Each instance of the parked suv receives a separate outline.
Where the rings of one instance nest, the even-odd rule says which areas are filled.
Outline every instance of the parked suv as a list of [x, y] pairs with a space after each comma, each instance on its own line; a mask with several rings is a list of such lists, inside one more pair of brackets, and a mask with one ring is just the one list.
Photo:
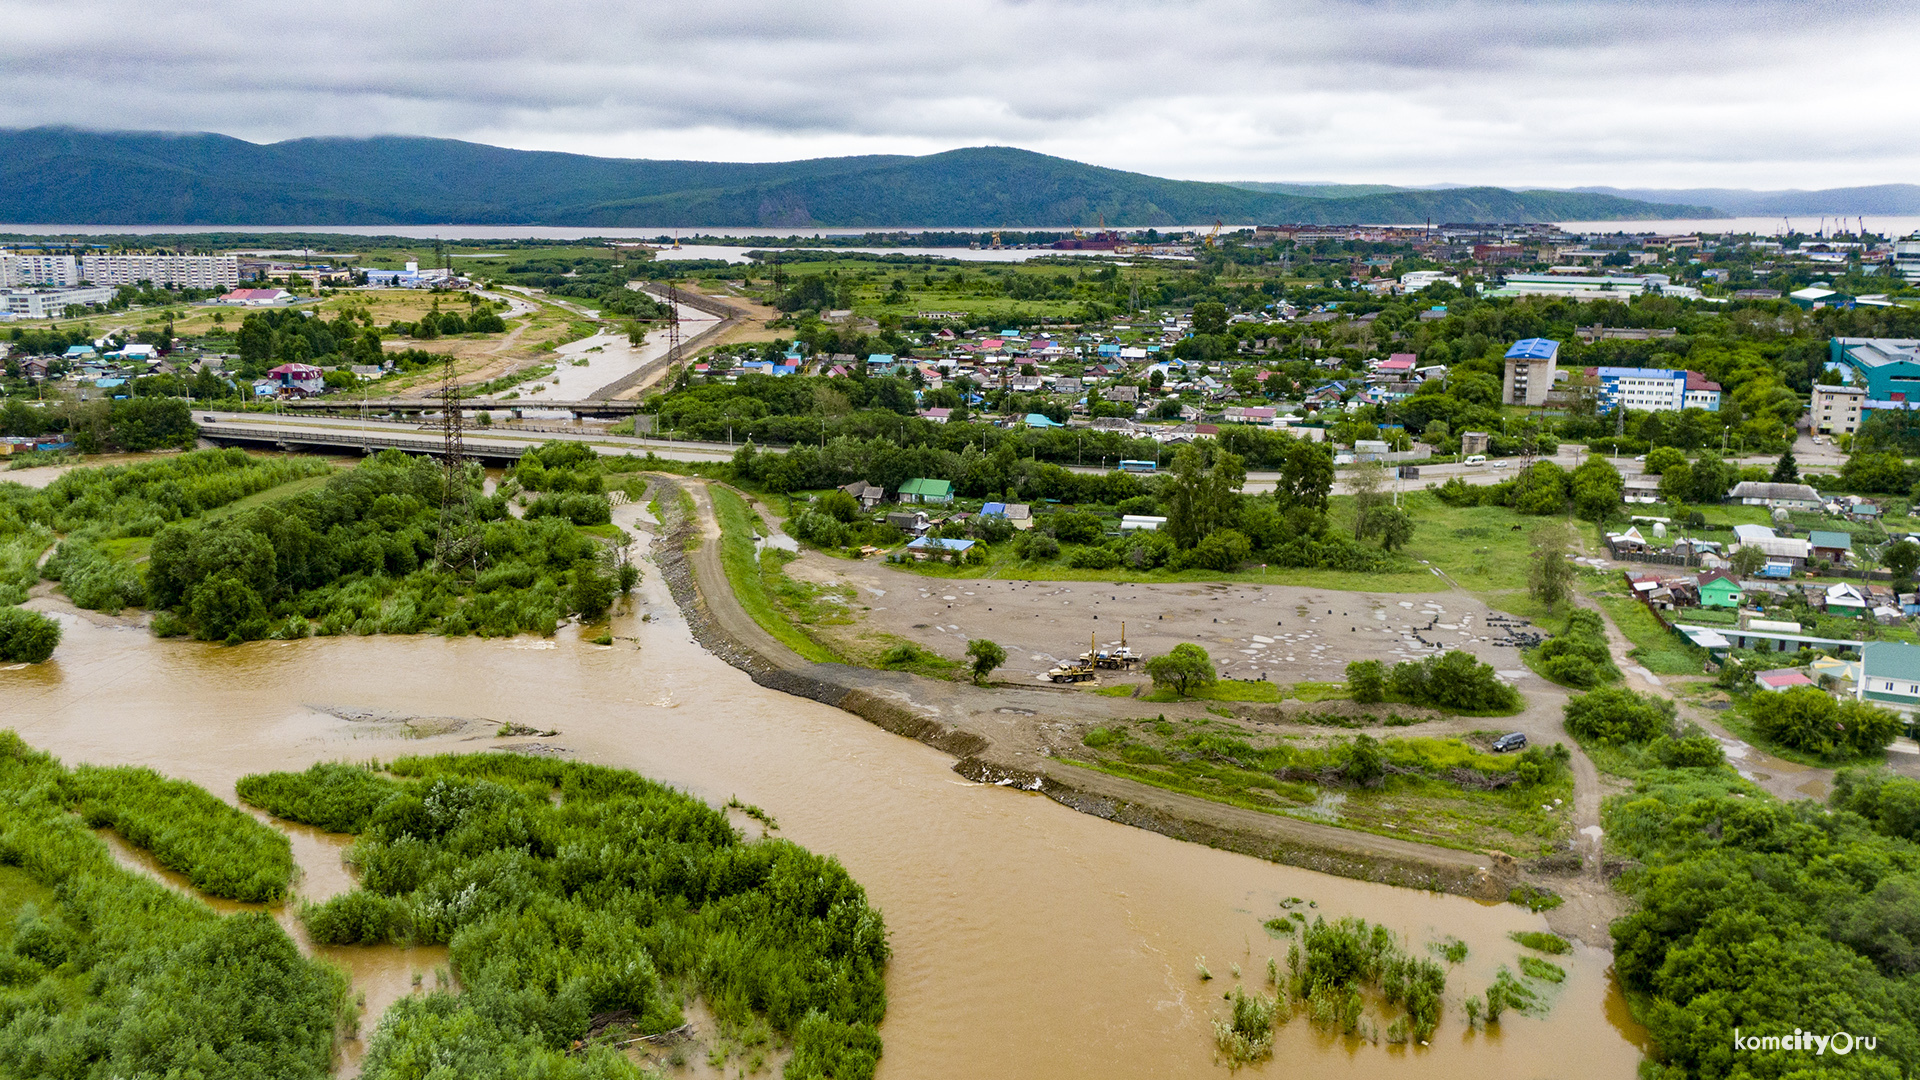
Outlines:
[[1493, 742], [1492, 749], [1496, 752], [1508, 752], [1522, 750], [1529, 744], [1525, 733], [1515, 732], [1501, 736]]

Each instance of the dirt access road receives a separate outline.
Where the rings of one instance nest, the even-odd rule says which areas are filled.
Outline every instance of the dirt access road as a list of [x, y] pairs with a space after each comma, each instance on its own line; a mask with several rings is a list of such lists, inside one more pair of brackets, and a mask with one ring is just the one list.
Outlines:
[[[675, 591], [698, 638], [765, 684], [828, 701], [888, 728], [955, 754], [956, 770], [971, 779], [1037, 791], [1084, 812], [1191, 840], [1329, 873], [1499, 899], [1521, 878], [1521, 870], [1507, 855], [1463, 851], [1369, 834], [1204, 800], [1074, 766], [1056, 756], [1094, 725], [1142, 714], [1139, 703], [1021, 679], [986, 688], [899, 673], [808, 662], [772, 638], [742, 609], [725, 580], [718, 552], [719, 530], [704, 483], [659, 477], [661, 507], [675, 518], [671, 488], [685, 487], [696, 503], [693, 521], [672, 523], [654, 550], [670, 583], [680, 576], [685, 592]], [[1538, 730], [1558, 722], [1558, 696], [1544, 695], [1523, 716], [1492, 721], [1495, 725]], [[1205, 715], [1204, 702], [1151, 706], [1171, 717]], [[694, 552], [680, 554], [676, 542], [691, 531], [701, 538]], [[1576, 937], [1605, 946], [1604, 932], [1582, 927]], [[1487, 725], [1485, 720], [1449, 722], [1448, 730]], [[1349, 598], [1348, 612], [1372, 612]], [[943, 651], [955, 653], [950, 636]]]

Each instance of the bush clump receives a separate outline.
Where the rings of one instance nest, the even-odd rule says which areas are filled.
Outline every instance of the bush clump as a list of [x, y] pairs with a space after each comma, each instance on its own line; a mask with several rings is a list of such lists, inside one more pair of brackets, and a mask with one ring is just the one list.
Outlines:
[[1577, 738], [1602, 744], [1643, 743], [1673, 732], [1677, 709], [1671, 700], [1651, 694], [1642, 694], [1623, 687], [1607, 687], [1570, 698], [1564, 709], [1564, 722], [1568, 732]]
[[1826, 758], [1858, 757], [1881, 752], [1894, 741], [1901, 727], [1895, 713], [1863, 701], [1851, 700], [1840, 701], [1816, 686], [1799, 686], [1784, 691], [1755, 693], [1745, 706], [1760, 736], [1784, 746]]
[[61, 638], [62, 632], [58, 622], [45, 614], [16, 607], [0, 608], [0, 662], [38, 664], [51, 658]]
[[[50, 756], [30, 749], [13, 732], [0, 732], [0, 861], [51, 892], [48, 900], [23, 905], [11, 923], [0, 924], [0, 957], [6, 957], [5, 1025], [0, 1025], [0, 1075], [30, 1077], [146, 1076], [263, 1077], [322, 1080], [332, 1074], [335, 1035], [345, 1003], [346, 978], [323, 962], [307, 959], [267, 912], [249, 911], [222, 918], [204, 903], [137, 872], [123, 869], [67, 802], [78, 788], [105, 782], [120, 770], [98, 770], [83, 783]], [[203, 821], [194, 799], [172, 794], [169, 800]], [[140, 777], [133, 786], [149, 791], [154, 785]]]
[[164, 867], [187, 876], [193, 887], [210, 895], [245, 902], [265, 902], [285, 898], [294, 866], [287, 836], [188, 782], [168, 779], [143, 766], [103, 768], [83, 765], [74, 770], [72, 784], [81, 814], [90, 827], [111, 827], [129, 843], [152, 853]]
[[[633, 1031], [652, 1035], [681, 1025], [681, 988], [699, 994], [725, 1025], [764, 1024], [794, 1041], [788, 1076], [870, 1079], [881, 1048], [876, 1028], [885, 1010], [883, 975], [889, 953], [882, 920], [841, 865], [782, 840], [743, 841], [720, 811], [627, 771], [508, 755], [402, 759], [383, 775], [339, 765], [245, 779], [240, 792], [300, 821], [353, 828], [362, 887], [301, 912], [317, 941], [448, 943], [463, 992], [413, 998], [384, 1016], [369, 1046], [364, 1075], [374, 1080], [416, 1075], [414, 1061], [474, 1060], [475, 1076], [571, 1075], [564, 1053], [583, 1039], [597, 1016], [626, 1011]], [[582, 1047], [591, 1062], [606, 1050]]]

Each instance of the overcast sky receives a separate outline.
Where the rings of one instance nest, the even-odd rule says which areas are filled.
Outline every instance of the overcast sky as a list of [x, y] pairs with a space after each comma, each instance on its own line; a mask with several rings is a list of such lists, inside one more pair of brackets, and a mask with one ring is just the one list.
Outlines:
[[0, 127], [65, 124], [107, 128], [216, 131], [260, 142], [311, 135], [417, 134], [620, 157], [774, 160], [859, 153], [922, 153], [974, 145], [1011, 145], [1123, 169], [1188, 179], [1776, 188], [1920, 181], [1920, 103], [1909, 74], [1920, 38], [1920, 3], [1743, 1], [1235, 2], [1231, 0], [935, 0], [764, 0], [663, 4], [645, 0], [257, 3], [130, 0], [0, 0]]

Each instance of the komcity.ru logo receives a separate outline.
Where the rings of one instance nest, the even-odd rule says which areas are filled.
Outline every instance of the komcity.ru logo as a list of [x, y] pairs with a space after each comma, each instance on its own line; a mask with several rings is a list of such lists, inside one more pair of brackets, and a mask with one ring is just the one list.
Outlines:
[[1816, 1055], [1823, 1055], [1830, 1050], [1838, 1056], [1844, 1056], [1856, 1050], [1870, 1051], [1877, 1049], [1877, 1036], [1864, 1035], [1858, 1036], [1845, 1032], [1836, 1032], [1830, 1035], [1818, 1035], [1797, 1029], [1790, 1035], [1744, 1036], [1737, 1027], [1733, 1043], [1735, 1049], [1751, 1051], [1769, 1050], [1810, 1051]]

